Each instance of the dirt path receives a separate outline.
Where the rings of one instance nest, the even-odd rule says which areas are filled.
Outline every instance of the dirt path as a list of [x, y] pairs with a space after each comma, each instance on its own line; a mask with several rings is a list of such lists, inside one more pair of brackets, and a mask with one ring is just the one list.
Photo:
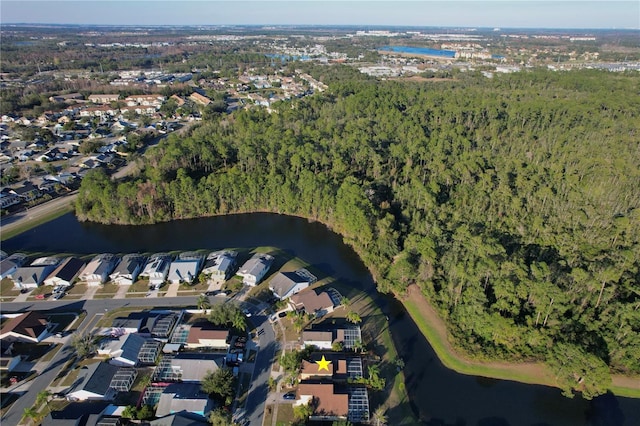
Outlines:
[[[413, 304], [417, 307], [422, 317], [426, 320], [442, 342], [445, 348], [454, 359], [463, 364], [470, 366], [477, 366], [492, 370], [496, 373], [493, 377], [504, 379], [511, 379], [515, 376], [525, 375], [536, 379], [537, 384], [541, 384], [551, 386], [556, 386], [555, 381], [552, 374], [546, 366], [542, 363], [519, 363], [497, 362], [482, 362], [466, 358], [464, 354], [462, 354], [454, 349], [449, 340], [449, 335], [443, 320], [422, 294], [418, 286], [413, 285], [409, 287], [406, 295], [400, 298], [402, 300], [410, 299]], [[630, 389], [640, 389], [640, 380], [636, 378], [618, 375], [612, 375], [612, 384], [618, 387], [622, 387]], [[464, 371], [458, 371], [464, 374]]]

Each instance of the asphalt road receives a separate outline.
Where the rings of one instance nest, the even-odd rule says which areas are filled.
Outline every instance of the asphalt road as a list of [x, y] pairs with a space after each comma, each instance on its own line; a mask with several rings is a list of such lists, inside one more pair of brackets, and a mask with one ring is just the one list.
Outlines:
[[[193, 296], [155, 299], [141, 298], [84, 300], [70, 301], [21, 302], [17, 303], [11, 302], [1, 304], [3, 313], [14, 312], [24, 312], [30, 310], [86, 311], [87, 315], [82, 322], [75, 328], [81, 332], [92, 329], [106, 312], [125, 307], [156, 308], [195, 307], [197, 298]], [[246, 302], [241, 302], [242, 306], [252, 312], [252, 321], [257, 329], [264, 329], [264, 333], [260, 333], [259, 344], [260, 348], [256, 357], [254, 373], [251, 387], [248, 394], [246, 408], [241, 418], [249, 420], [250, 424], [256, 426], [261, 426], [264, 409], [264, 405], [268, 392], [268, 380], [276, 347], [275, 334], [267, 315], [260, 314], [258, 308]], [[62, 368], [72, 355], [73, 351], [69, 338], [49, 364], [31, 383], [28, 390], [13, 404], [2, 419], [2, 425], [18, 425], [25, 408], [34, 406], [38, 392], [45, 389], [57, 376]], [[228, 297], [209, 297], [212, 305], [227, 302]]]

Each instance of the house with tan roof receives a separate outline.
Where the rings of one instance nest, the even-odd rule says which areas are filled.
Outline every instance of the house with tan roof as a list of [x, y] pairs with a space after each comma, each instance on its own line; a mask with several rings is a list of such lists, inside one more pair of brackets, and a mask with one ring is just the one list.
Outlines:
[[189, 99], [198, 104], [205, 106], [209, 105], [212, 101], [207, 97], [200, 94], [196, 92], [193, 92], [189, 97]]
[[100, 104], [107, 104], [111, 102], [117, 101], [119, 98], [119, 94], [93, 94], [88, 97], [89, 101], [93, 103]]
[[224, 330], [208, 322], [204, 323], [199, 323], [191, 325], [185, 346], [188, 348], [205, 348], [203, 347], [221, 349], [227, 349], [228, 345], [227, 341], [229, 334], [229, 330]]
[[0, 331], [0, 340], [7, 342], [16, 342], [37, 343], [41, 341], [48, 335], [49, 323], [48, 317], [44, 313], [37, 311], [30, 311], [10, 319], [6, 322]]

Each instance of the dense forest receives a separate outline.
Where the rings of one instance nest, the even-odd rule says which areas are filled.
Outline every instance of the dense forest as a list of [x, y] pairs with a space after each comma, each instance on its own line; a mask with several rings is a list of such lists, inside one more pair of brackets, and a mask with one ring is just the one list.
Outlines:
[[605, 391], [610, 384], [610, 373], [640, 375], [640, 76], [592, 71], [561, 73], [530, 71], [487, 79], [477, 74], [458, 74], [454, 80], [431, 82], [378, 82], [347, 73], [341, 78], [324, 75], [330, 90], [292, 103], [283, 103], [271, 114], [260, 108], [219, 116], [195, 129], [187, 138], [170, 137], [146, 153], [141, 174], [118, 184], [98, 170], [85, 176], [76, 208], [79, 219], [128, 225], [236, 212], [267, 211], [298, 215], [322, 221], [344, 236], [369, 267], [381, 291], [401, 293], [411, 284], [417, 284], [448, 324], [457, 346], [478, 359], [542, 360], [552, 368], [565, 392], [579, 391], [588, 398]]

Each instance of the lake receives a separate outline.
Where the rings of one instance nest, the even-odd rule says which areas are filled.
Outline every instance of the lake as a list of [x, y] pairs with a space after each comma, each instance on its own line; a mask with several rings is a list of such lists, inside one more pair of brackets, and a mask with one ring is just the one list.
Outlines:
[[379, 51], [383, 51], [397, 53], [409, 54], [440, 57], [447, 58], [455, 59], [455, 51], [427, 48], [404, 46], [386, 46], [378, 48]]
[[[17, 251], [42, 252], [65, 252], [83, 254], [106, 252], [118, 253], [231, 248], [246, 248], [262, 246], [275, 246], [303, 259], [322, 271], [371, 294], [375, 292], [374, 284], [368, 271], [355, 253], [343, 243], [342, 238], [321, 224], [290, 216], [262, 213], [255, 213], [178, 221], [148, 226], [110, 226], [78, 222], [71, 213], [3, 242], [2, 249], [10, 254]], [[563, 397], [558, 389], [457, 374], [443, 366], [400, 303], [384, 295], [376, 299], [391, 318], [389, 326], [399, 352], [405, 362], [406, 388], [411, 400], [408, 402], [423, 424], [436, 425], [637, 425], [640, 418], [640, 399], [620, 398], [608, 394], [588, 402], [578, 397], [570, 399]]]

